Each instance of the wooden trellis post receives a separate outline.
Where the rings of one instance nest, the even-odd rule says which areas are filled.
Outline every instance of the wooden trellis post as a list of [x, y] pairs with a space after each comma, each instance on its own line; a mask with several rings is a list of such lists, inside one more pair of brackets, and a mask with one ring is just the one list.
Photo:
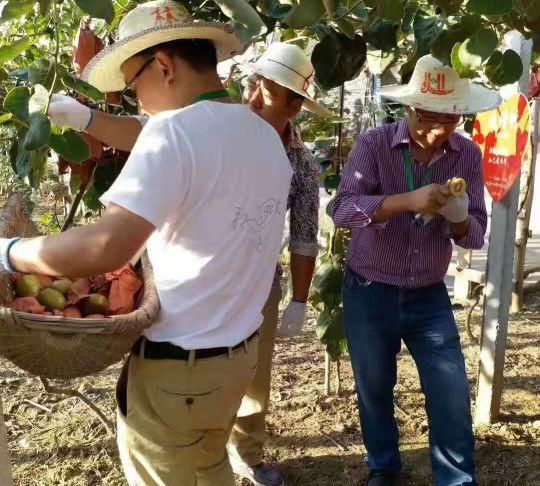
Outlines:
[[[520, 186], [518, 178], [506, 196], [502, 201], [493, 203], [492, 216], [492, 223], [489, 244], [485, 298], [481, 343], [475, 419], [475, 424], [491, 423], [497, 419], [501, 401], [509, 312], [513, 287], [513, 268], [517, 215]], [[524, 65], [523, 75], [514, 91], [526, 92], [528, 87], [530, 63], [532, 50], [532, 41], [526, 40], [516, 30], [505, 35], [505, 45], [519, 53]]]
[[515, 286], [512, 297], [512, 305], [511, 309], [512, 313], [517, 313], [523, 311], [524, 282], [531, 270], [539, 271], [535, 269], [526, 270], [525, 265], [526, 253], [526, 249], [529, 236], [529, 229], [534, 193], [534, 186], [536, 170], [536, 165], [539, 147], [538, 144], [539, 133], [540, 105], [538, 99], [534, 101], [531, 111], [532, 124], [531, 137], [531, 144], [527, 158], [527, 183], [525, 184], [523, 206], [518, 215], [516, 245], [516, 259], [514, 269], [514, 278]]

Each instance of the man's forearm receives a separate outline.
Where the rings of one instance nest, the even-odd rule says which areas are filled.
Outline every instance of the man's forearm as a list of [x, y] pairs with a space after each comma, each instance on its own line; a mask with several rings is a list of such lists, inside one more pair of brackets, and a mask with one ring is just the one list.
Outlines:
[[123, 151], [131, 151], [142, 129], [141, 123], [134, 117], [113, 115], [93, 110], [93, 118], [86, 132], [105, 144]]
[[20, 240], [11, 247], [9, 257], [12, 267], [21, 272], [37, 273], [55, 276], [78, 277], [90, 276], [116, 270], [128, 262], [140, 249], [153, 232], [155, 228], [143, 218], [111, 203], [98, 223], [82, 227], [75, 228], [55, 236], [33, 238]]
[[291, 252], [290, 265], [292, 279], [293, 291], [292, 301], [305, 302], [307, 301], [315, 267], [316, 258], [314, 257], [305, 256], [292, 253]]
[[404, 193], [402, 194], [397, 194], [386, 197], [375, 213], [372, 219], [372, 223], [383, 223], [396, 216], [405, 212], [410, 211], [410, 193]]
[[119, 261], [115, 252], [109, 252], [108, 237], [91, 233], [92, 226], [77, 228], [54, 237], [40, 237], [21, 240], [11, 247], [10, 260], [15, 269], [22, 272], [36, 273], [54, 276], [81, 277], [95, 275], [117, 269], [129, 260], [130, 256], [126, 255], [123, 262]]

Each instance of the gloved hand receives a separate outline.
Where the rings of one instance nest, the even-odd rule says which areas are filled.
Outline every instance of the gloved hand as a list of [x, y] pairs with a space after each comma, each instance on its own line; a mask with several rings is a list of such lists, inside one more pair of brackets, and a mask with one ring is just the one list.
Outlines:
[[0, 272], [14, 272], [15, 270], [10, 263], [9, 258], [9, 251], [11, 247], [21, 238], [18, 237], [14, 238], [0, 238]]
[[279, 329], [278, 334], [283, 337], [291, 337], [299, 334], [304, 324], [306, 316], [306, 303], [294, 301], [291, 301], [283, 313], [281, 325]]
[[49, 107], [48, 114], [52, 123], [60, 127], [68, 127], [78, 131], [82, 131], [89, 127], [92, 117], [92, 113], [91, 109], [70, 97], [59, 94], [53, 94]]
[[469, 198], [466, 192], [459, 196], [450, 196], [447, 201], [445, 205], [440, 208], [438, 212], [448, 221], [451, 223], [461, 223], [468, 219], [469, 212], [468, 214], [469, 204]]

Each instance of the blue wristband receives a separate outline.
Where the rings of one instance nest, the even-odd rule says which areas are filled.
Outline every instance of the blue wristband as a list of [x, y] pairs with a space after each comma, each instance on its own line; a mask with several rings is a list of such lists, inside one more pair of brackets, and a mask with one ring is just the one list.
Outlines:
[[9, 255], [11, 249], [20, 239], [21, 241], [21, 237], [16, 237], [11, 240], [6, 250], [6, 267], [9, 272], [16, 272], [17, 270], [12, 264], [10, 260]]
[[87, 124], [86, 125], [83, 129], [83, 131], [87, 130], [89, 128], [93, 121], [94, 117], [94, 113], [92, 109], [90, 109], [90, 117]]

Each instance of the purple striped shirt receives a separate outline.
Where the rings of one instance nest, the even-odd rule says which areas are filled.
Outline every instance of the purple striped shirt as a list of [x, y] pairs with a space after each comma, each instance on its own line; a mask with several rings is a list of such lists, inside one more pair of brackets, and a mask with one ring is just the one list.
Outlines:
[[[409, 144], [409, 134], [406, 119], [396, 123], [384, 125], [359, 136], [343, 171], [338, 193], [332, 209], [332, 216], [336, 226], [352, 228], [352, 237], [348, 251], [347, 264], [354, 271], [368, 280], [393, 285], [404, 288], [418, 288], [436, 283], [444, 279], [452, 254], [450, 225], [442, 216], [438, 215], [422, 228], [414, 224], [411, 213], [400, 214], [384, 223], [372, 223], [372, 219], [385, 196], [408, 192], [402, 149], [402, 144]], [[470, 223], [468, 233], [455, 243], [463, 248], [478, 249], [483, 246], [487, 222], [483, 185], [481, 158], [480, 150], [473, 142], [458, 134], [453, 133], [435, 162], [430, 183], [445, 184], [451, 177], [460, 177], [466, 180], [468, 186]], [[413, 170], [416, 188], [420, 186], [426, 167], [413, 160]]]

